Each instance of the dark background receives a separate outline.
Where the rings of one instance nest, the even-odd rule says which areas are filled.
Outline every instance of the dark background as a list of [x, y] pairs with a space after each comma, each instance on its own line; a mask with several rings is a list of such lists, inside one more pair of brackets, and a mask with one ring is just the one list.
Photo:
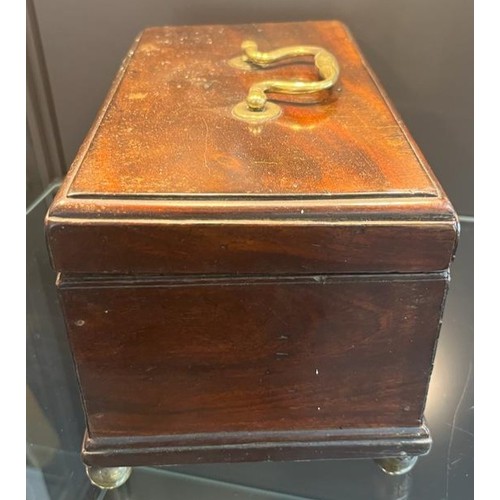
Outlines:
[[147, 26], [175, 24], [221, 24], [332, 19], [340, 19], [349, 26], [363, 51], [460, 214], [473, 216], [473, 0], [84, 0], [27, 0], [39, 32], [36, 44], [40, 46], [53, 107], [55, 135], [60, 147], [62, 170], [68, 167], [91, 124], [117, 70], [134, 37]]

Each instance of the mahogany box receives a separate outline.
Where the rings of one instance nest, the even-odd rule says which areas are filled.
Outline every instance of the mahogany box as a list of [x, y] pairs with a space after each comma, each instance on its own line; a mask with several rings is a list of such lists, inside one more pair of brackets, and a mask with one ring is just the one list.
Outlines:
[[431, 442], [423, 415], [459, 224], [452, 206], [344, 24], [336, 21], [314, 22], [149, 28], [142, 32], [127, 55], [99, 113], [46, 217], [46, 234], [80, 386], [87, 428], [82, 455], [92, 481], [106, 489], [124, 483], [132, 466], [242, 461], [297, 460], [355, 457], [377, 458], [388, 473], [407, 472], [418, 456], [428, 452]]

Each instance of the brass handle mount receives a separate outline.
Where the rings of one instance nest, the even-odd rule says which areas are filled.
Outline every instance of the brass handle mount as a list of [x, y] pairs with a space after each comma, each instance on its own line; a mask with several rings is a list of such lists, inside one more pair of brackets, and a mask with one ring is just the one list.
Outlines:
[[259, 51], [257, 45], [254, 41], [248, 40], [242, 43], [241, 47], [244, 54], [228, 62], [233, 66], [243, 69], [250, 69], [256, 67], [264, 68], [274, 63], [294, 57], [313, 56], [320, 79], [315, 81], [285, 80], [266, 80], [252, 85], [245, 100], [233, 107], [233, 116], [241, 120], [249, 122], [264, 122], [278, 117], [281, 113], [281, 108], [274, 103], [268, 101], [266, 93], [309, 94], [328, 89], [334, 86], [339, 77], [340, 69], [337, 59], [329, 52], [321, 47], [301, 45], [286, 47], [266, 52]]

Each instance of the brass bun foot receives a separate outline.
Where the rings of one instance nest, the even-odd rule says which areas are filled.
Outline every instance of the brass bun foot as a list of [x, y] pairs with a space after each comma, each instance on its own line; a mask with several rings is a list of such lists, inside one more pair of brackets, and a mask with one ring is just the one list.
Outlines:
[[389, 458], [375, 459], [375, 463], [387, 474], [392, 475], [403, 475], [409, 472], [415, 465], [418, 459], [418, 456], [409, 456], [405, 457], [393, 457]]
[[114, 489], [119, 487], [125, 483], [129, 478], [132, 471], [131, 467], [113, 467], [105, 468], [90, 466], [86, 466], [86, 472], [89, 479], [92, 484], [102, 489]]

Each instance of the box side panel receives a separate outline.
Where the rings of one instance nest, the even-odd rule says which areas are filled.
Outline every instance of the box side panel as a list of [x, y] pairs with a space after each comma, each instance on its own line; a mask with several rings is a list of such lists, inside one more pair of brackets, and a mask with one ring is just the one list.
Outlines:
[[155, 436], [172, 436], [181, 441], [187, 436], [208, 436], [212, 433], [234, 433], [308, 431], [349, 428], [418, 427], [421, 423], [447, 280], [447, 275], [374, 277], [320, 277], [248, 280], [163, 281], [83, 284], [62, 284], [60, 290], [87, 414], [90, 438], [141, 438]]
[[334, 223], [251, 221], [197, 221], [133, 222], [120, 220], [87, 222], [70, 220], [51, 222], [47, 234], [53, 263], [57, 271], [67, 273], [93, 274], [256, 274], [367, 273], [404, 273], [440, 271], [448, 269], [456, 244], [456, 221], [428, 222], [379, 222], [355, 221]]

